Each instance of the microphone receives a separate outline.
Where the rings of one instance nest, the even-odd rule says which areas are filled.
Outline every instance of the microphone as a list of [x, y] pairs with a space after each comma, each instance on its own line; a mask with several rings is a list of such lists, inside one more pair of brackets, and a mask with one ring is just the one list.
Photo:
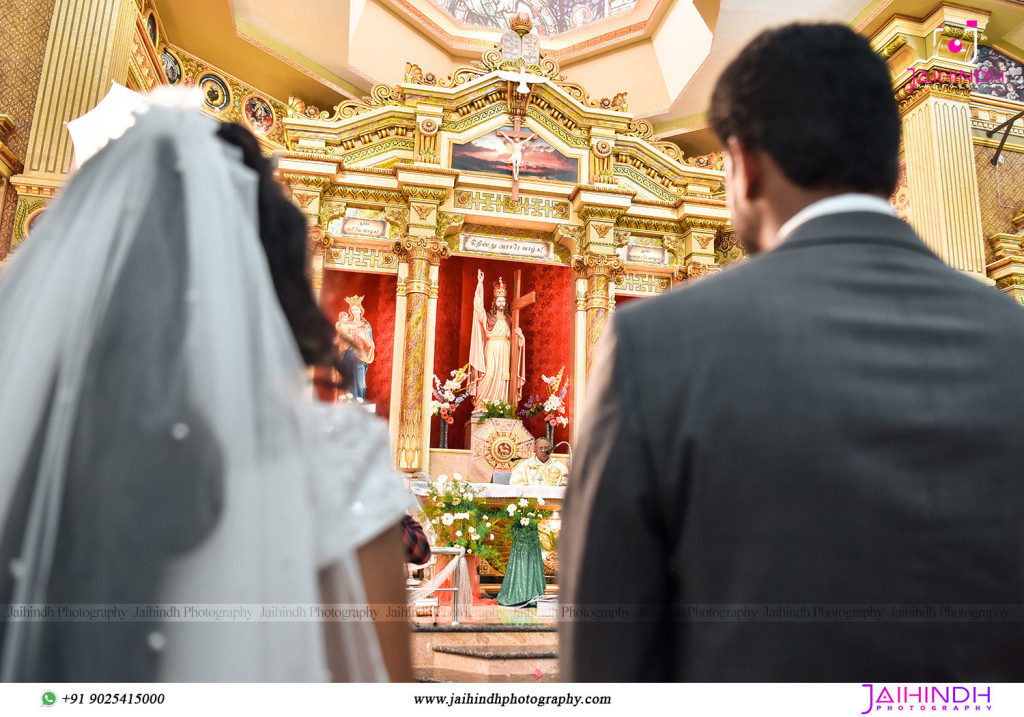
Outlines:
[[558, 446], [565, 445], [568, 449], [568, 454], [569, 456], [567, 469], [571, 469], [571, 466], [573, 458], [572, 447], [567, 441], [563, 441], [558, 443], [555, 447], [556, 449]]

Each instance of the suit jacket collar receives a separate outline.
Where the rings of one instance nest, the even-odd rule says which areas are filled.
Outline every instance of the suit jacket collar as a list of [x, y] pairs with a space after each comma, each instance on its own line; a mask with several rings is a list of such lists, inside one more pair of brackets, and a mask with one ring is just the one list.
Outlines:
[[800, 226], [782, 243], [773, 252], [794, 250], [823, 244], [854, 243], [883, 244], [889, 246], [896, 246], [930, 256], [938, 260], [937, 256], [930, 250], [907, 223], [895, 216], [890, 216], [875, 212], [848, 212], [836, 214], [832, 214], [812, 219]]

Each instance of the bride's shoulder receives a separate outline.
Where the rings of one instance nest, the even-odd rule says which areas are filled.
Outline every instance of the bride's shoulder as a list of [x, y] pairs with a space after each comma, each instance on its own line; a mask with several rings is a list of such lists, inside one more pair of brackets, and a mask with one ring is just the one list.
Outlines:
[[325, 436], [334, 439], [351, 436], [361, 437], [387, 435], [387, 423], [381, 418], [369, 413], [354, 403], [330, 403], [322, 401], [310, 401], [303, 406], [305, 428], [315, 430]]

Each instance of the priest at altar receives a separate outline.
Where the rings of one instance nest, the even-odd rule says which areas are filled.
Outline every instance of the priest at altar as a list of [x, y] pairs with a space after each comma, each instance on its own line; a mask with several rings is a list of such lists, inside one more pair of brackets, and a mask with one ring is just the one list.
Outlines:
[[551, 457], [553, 447], [550, 441], [545, 437], [540, 437], [534, 441], [534, 455], [519, 462], [513, 471], [509, 482], [513, 485], [531, 485], [560, 486], [565, 485], [565, 480], [568, 470], [565, 465]]

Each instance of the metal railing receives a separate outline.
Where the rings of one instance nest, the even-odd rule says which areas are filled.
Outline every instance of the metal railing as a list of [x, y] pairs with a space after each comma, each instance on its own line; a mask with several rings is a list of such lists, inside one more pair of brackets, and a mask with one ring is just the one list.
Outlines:
[[[448, 588], [435, 588], [433, 592], [452, 592], [452, 625], [459, 625], [459, 614], [458, 610], [459, 594], [459, 586], [461, 575], [461, 561], [457, 560], [452, 577], [452, 587]], [[432, 545], [431, 550], [432, 555], [441, 555], [452, 556], [456, 558], [461, 557], [465, 555], [465, 548], [459, 547], [450, 548], [444, 547], [433, 547]]]

